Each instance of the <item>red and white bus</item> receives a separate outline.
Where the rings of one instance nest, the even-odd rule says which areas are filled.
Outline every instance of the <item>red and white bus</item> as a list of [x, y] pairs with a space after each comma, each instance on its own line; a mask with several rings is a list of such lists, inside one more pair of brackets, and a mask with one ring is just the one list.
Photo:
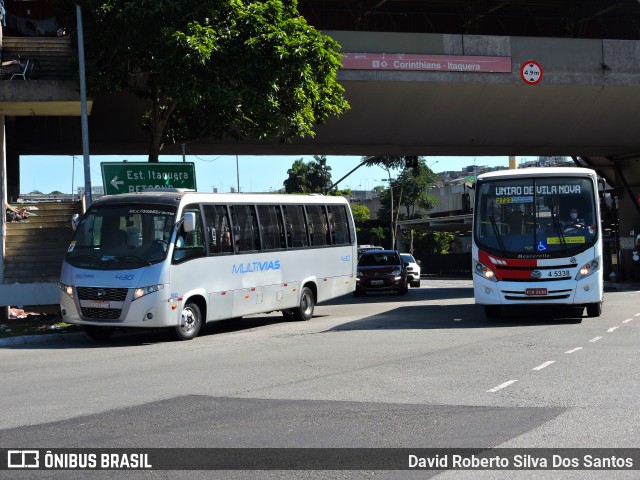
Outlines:
[[475, 303], [483, 306], [488, 319], [499, 317], [503, 307], [541, 305], [586, 307], [587, 316], [594, 317], [600, 316], [603, 299], [602, 238], [596, 171], [584, 168], [559, 167], [498, 171], [478, 176], [475, 194], [472, 253]]

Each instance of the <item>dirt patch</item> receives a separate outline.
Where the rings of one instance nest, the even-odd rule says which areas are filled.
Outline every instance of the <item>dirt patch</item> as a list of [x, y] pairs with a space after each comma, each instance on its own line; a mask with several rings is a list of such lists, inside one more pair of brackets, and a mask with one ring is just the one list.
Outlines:
[[43, 313], [29, 312], [19, 308], [11, 308], [9, 312], [9, 318], [4, 321], [0, 321], [0, 338], [33, 335], [43, 335], [57, 333], [65, 333], [78, 332], [82, 331], [82, 327], [78, 325], [73, 325], [63, 322], [60, 313]]

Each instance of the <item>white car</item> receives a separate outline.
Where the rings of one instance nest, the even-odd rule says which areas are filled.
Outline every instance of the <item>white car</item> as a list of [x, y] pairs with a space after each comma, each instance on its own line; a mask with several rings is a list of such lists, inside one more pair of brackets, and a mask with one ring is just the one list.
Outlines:
[[400, 253], [401, 257], [403, 261], [407, 266], [407, 281], [409, 282], [410, 286], [415, 288], [420, 287], [420, 279], [421, 273], [420, 262], [415, 259], [411, 254], [407, 253]]

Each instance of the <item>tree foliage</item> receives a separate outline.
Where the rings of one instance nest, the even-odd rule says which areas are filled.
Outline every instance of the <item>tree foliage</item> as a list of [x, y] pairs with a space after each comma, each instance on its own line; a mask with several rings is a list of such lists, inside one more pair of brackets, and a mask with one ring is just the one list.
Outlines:
[[[399, 219], [415, 218], [417, 208], [429, 211], [435, 205], [436, 199], [427, 193], [435, 183], [438, 177], [426, 166], [424, 159], [419, 156], [417, 168], [406, 168], [406, 156], [377, 156], [373, 157], [365, 157], [362, 161], [365, 165], [382, 167], [388, 173], [388, 188], [380, 190], [380, 198], [381, 206], [378, 217], [390, 219], [391, 249], [396, 247], [397, 223]], [[392, 171], [402, 169], [397, 178], [392, 179]], [[406, 210], [403, 214], [402, 207]]]
[[360, 204], [352, 204], [350, 205], [354, 220], [357, 225], [362, 224], [370, 219], [370, 210], [367, 206]]
[[87, 80], [91, 92], [131, 92], [151, 105], [145, 116], [145, 123], [151, 131], [149, 161], [157, 161], [162, 145], [169, 142], [183, 142], [208, 137], [240, 140], [248, 137], [291, 142], [295, 137], [314, 136], [313, 128], [331, 116], [340, 114], [349, 108], [343, 89], [336, 79], [341, 60], [340, 47], [334, 40], [316, 30], [298, 13], [296, 0], [56, 0], [58, 12], [66, 12], [68, 25], [75, 25], [75, 3], [82, 7], [86, 57], [92, 64]]
[[287, 171], [288, 177], [283, 183], [286, 193], [327, 193], [328, 187], [332, 185], [331, 176], [331, 167], [326, 165], [326, 156], [314, 156], [314, 160], [306, 163], [302, 158], [295, 161], [290, 169]]

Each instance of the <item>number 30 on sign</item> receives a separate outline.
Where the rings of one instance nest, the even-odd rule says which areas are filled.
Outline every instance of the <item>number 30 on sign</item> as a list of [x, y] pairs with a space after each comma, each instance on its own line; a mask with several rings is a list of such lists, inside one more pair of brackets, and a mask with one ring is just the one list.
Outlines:
[[530, 84], [535, 84], [539, 83], [542, 79], [543, 73], [542, 68], [539, 63], [533, 61], [529, 61], [522, 64], [520, 69], [521, 77], [525, 83]]

